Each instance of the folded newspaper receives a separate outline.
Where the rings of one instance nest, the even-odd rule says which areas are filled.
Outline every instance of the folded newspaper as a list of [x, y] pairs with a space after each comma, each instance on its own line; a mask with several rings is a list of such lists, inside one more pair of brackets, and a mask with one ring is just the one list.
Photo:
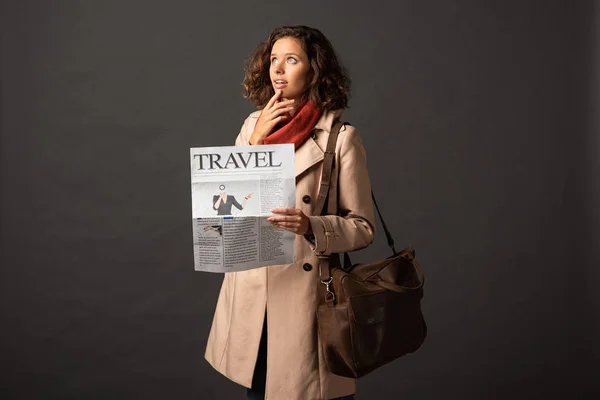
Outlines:
[[281, 145], [237, 146], [191, 148], [191, 186], [194, 254], [195, 270], [220, 273], [245, 270], [272, 265], [293, 263], [295, 233], [273, 227], [266, 219], [273, 215], [270, 210], [276, 207], [295, 207], [294, 145], [290, 144]]

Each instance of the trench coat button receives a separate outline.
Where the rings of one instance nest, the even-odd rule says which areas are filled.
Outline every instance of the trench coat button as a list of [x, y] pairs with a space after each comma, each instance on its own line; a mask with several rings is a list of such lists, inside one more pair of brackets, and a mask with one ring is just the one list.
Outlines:
[[311, 200], [311, 197], [308, 195], [304, 195], [306, 196], [303, 196], [302, 200], [305, 204], [309, 204]]
[[312, 265], [310, 263], [306, 263], [303, 265], [303, 269], [306, 271], [311, 271], [312, 269]]

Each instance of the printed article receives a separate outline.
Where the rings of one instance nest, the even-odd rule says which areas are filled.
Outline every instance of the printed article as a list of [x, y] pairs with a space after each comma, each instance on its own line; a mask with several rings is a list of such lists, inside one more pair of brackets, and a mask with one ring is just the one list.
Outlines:
[[272, 214], [270, 210], [275, 207], [295, 207], [294, 145], [290, 144], [275, 145], [190, 148], [191, 176], [192, 217], [195, 270], [220, 273], [246, 270], [272, 265], [293, 263], [295, 235], [291, 232], [273, 227], [266, 219]]

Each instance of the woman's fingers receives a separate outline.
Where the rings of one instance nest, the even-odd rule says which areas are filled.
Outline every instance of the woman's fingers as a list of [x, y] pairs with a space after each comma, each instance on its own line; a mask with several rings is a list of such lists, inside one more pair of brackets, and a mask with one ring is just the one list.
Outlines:
[[275, 92], [275, 93], [271, 98], [265, 107], [265, 109], [268, 109], [273, 106], [276, 102], [281, 96], [282, 90], [280, 89]]
[[301, 225], [299, 224], [290, 225], [290, 223], [280, 223], [278, 224], [273, 224], [273, 226], [279, 229], [283, 229], [298, 235], [303, 234]]
[[264, 109], [263, 109], [249, 140], [250, 144], [262, 144], [264, 140], [272, 131], [279, 122], [288, 118], [287, 112], [291, 112], [293, 109], [294, 100], [288, 100], [280, 101], [282, 90], [277, 90], [267, 104]]
[[271, 209], [271, 212], [277, 214], [299, 215], [303, 212], [299, 209], [287, 207], [277, 207], [279, 208], [275, 208]]
[[290, 228], [297, 227], [295, 228], [300, 227], [301, 224], [298, 222], [280, 222], [273, 224], [281, 227], [288, 227]]
[[287, 113], [293, 110], [293, 107], [286, 107], [288, 108], [278, 109], [273, 111], [271, 115], [274, 121], [276, 117], [280, 116], [287, 117]]
[[277, 104], [272, 105], [271, 110], [275, 111], [273, 110], [284, 108], [288, 108], [292, 107], [293, 109], [293, 105], [295, 102], [295, 100], [291, 99], [293, 100], [288, 100], [275, 103]]
[[288, 110], [293, 109], [293, 105], [296, 101], [292, 99], [293, 100], [279, 101], [274, 103], [269, 106], [266, 106], [264, 110], [263, 111], [264, 114], [267, 119], [271, 118], [276, 115], [276, 111], [281, 110], [283, 109], [287, 111]]
[[266, 110], [264, 118], [266, 123], [276, 121], [277, 117], [289, 112], [290, 112], [295, 108], [291, 105], [286, 105], [288, 106], [283, 105], [279, 106], [280, 102], [279, 104], [275, 106], [268, 110]]
[[292, 208], [281, 207], [277, 208], [274, 208], [270, 211], [275, 214], [281, 214], [268, 217], [267, 220], [275, 227], [287, 230], [299, 235], [304, 234], [310, 230], [310, 224], [308, 219], [300, 209]]
[[268, 216], [267, 221], [274, 223], [287, 222], [300, 222], [302, 217], [298, 216], [275, 216], [273, 217], [269, 217]]

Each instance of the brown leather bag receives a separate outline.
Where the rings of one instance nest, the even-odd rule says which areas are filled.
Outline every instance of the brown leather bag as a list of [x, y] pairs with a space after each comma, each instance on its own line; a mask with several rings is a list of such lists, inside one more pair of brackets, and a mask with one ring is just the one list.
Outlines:
[[[373, 200], [393, 254], [388, 258], [364, 264], [352, 265], [348, 254], [344, 252], [344, 267], [340, 265], [339, 254], [320, 257], [321, 303], [317, 309], [318, 333], [328, 369], [334, 374], [347, 377], [358, 378], [395, 359], [418, 349], [426, 338], [427, 328], [421, 310], [421, 301], [423, 294], [424, 274], [416, 260], [414, 250], [410, 247], [396, 253], [393, 239], [387, 228], [372, 193]], [[336, 122], [331, 131], [324, 160], [321, 183], [313, 215], [325, 215], [324, 206], [327, 202], [337, 137], [343, 122]]]

